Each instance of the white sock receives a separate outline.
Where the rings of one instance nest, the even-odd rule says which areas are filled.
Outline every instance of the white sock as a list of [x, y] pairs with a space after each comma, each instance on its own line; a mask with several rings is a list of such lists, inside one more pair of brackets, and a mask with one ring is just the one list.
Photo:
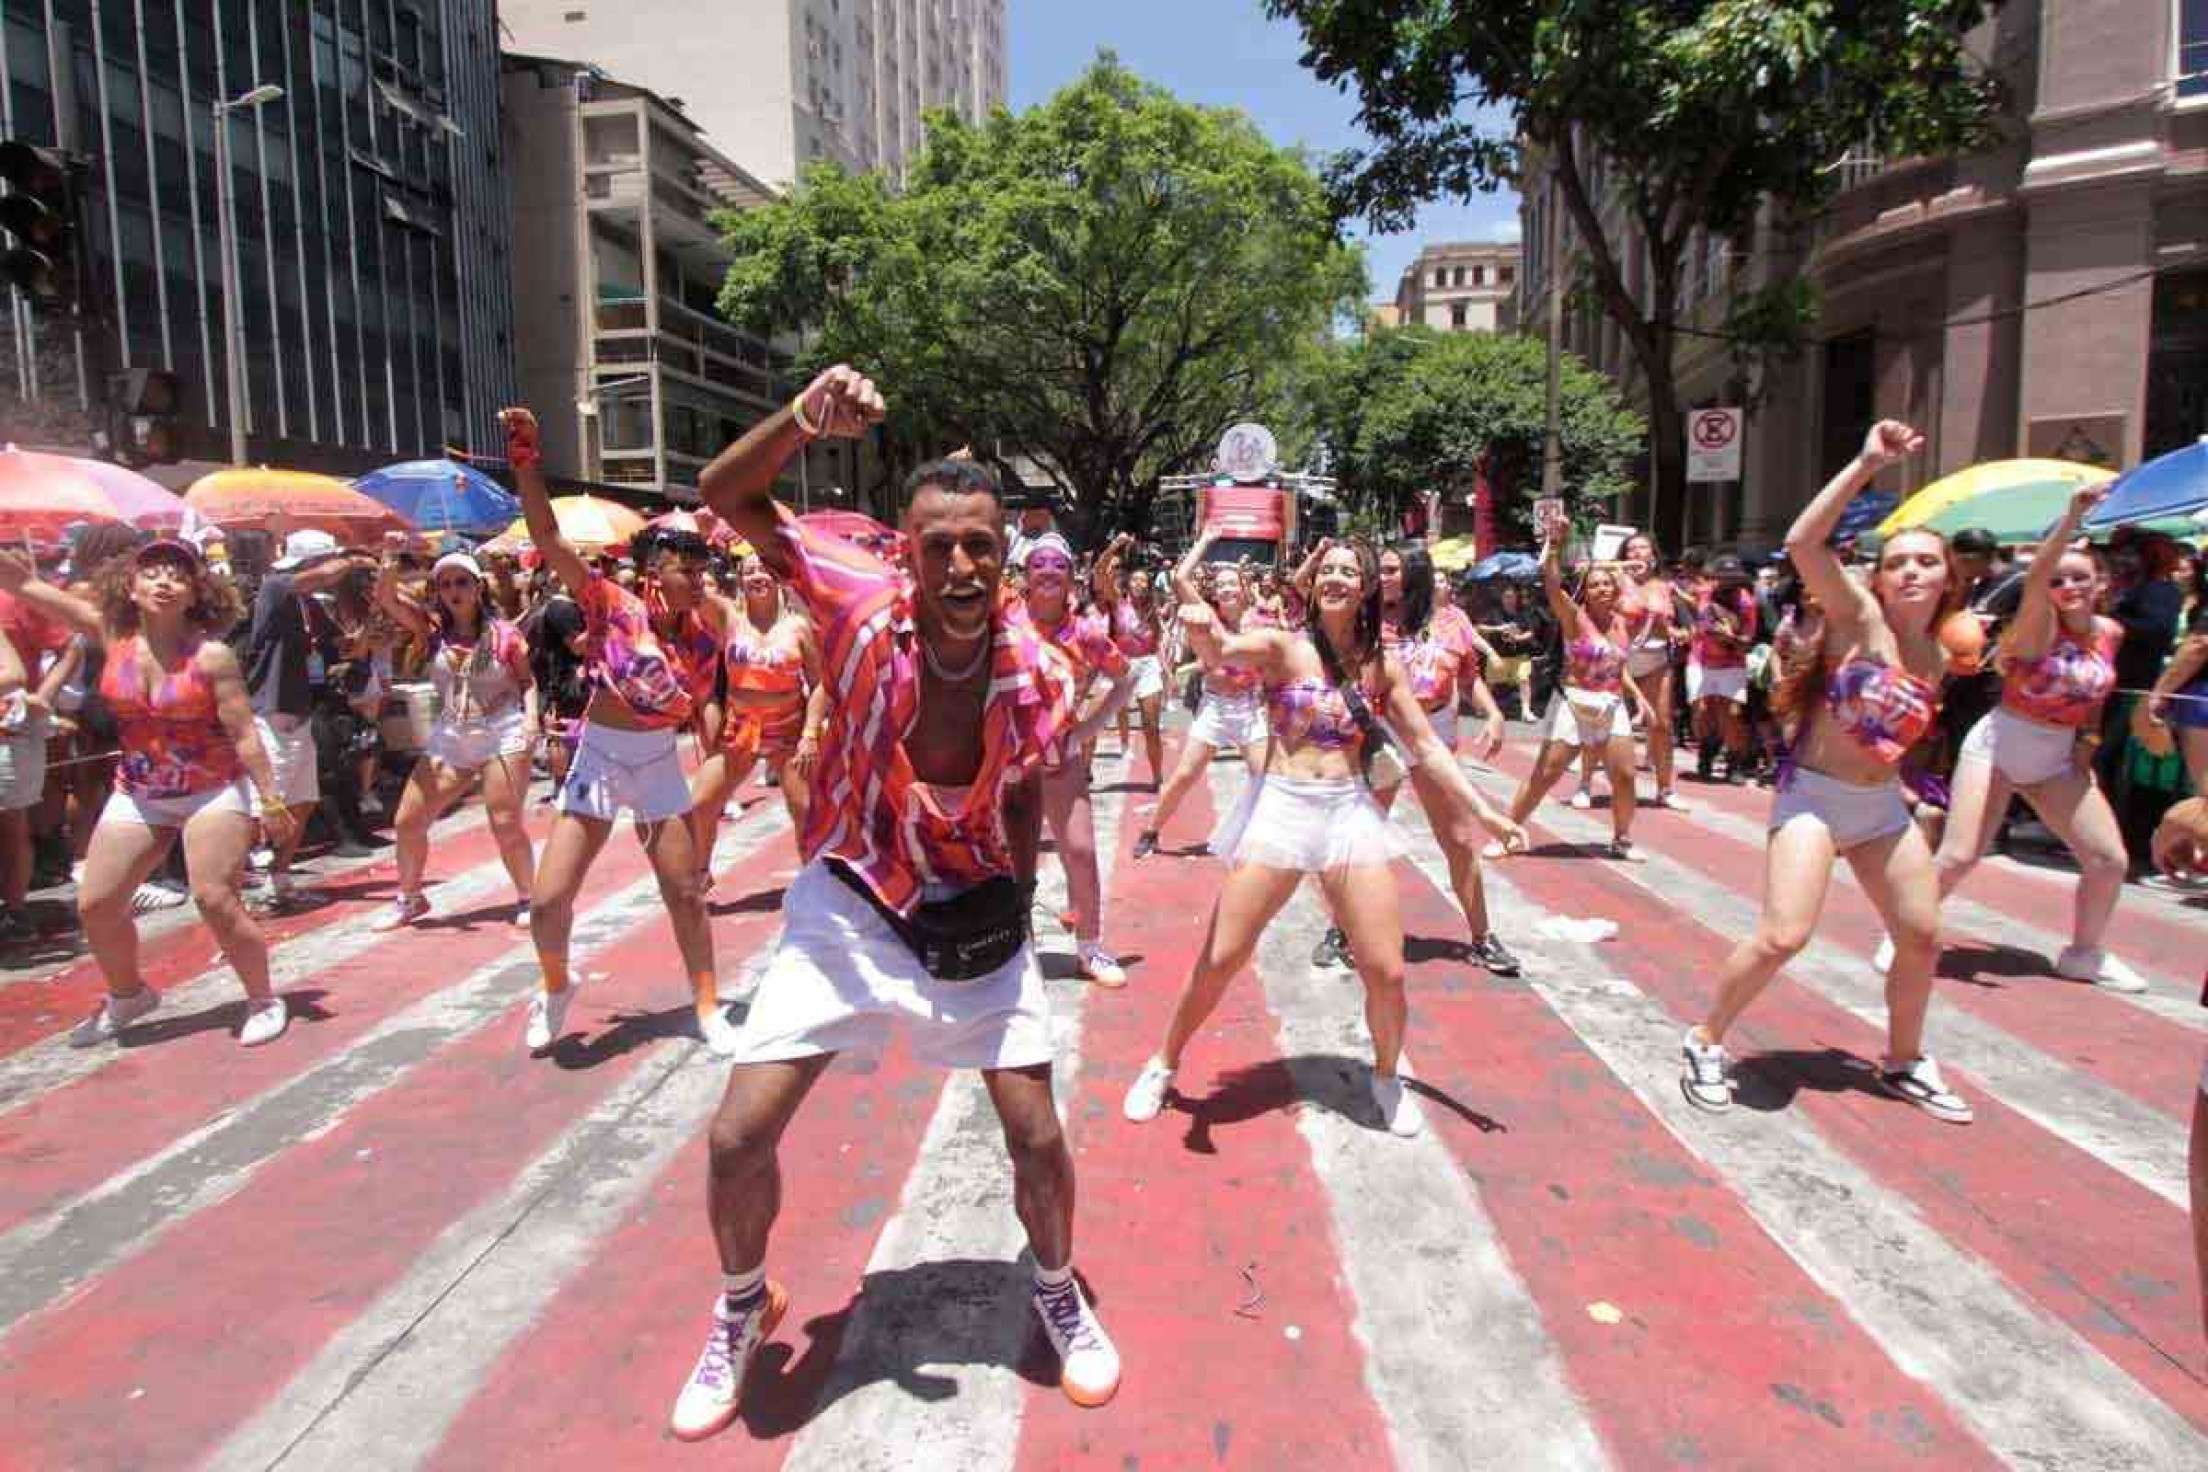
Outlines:
[[1046, 1291], [1056, 1291], [1062, 1289], [1073, 1281], [1073, 1274], [1069, 1263], [1056, 1269], [1047, 1269], [1038, 1264], [1035, 1270], [1035, 1280], [1038, 1287]]
[[764, 1265], [747, 1273], [724, 1273], [724, 1295], [731, 1304], [738, 1304], [748, 1301], [762, 1290], [765, 1282]]

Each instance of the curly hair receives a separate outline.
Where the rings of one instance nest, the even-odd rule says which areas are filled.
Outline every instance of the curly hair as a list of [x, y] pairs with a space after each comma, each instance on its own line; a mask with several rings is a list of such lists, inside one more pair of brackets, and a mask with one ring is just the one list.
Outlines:
[[[181, 556], [162, 559], [186, 569], [193, 596], [185, 611], [185, 620], [204, 634], [218, 638], [226, 636], [242, 618], [245, 610], [237, 592], [228, 582], [213, 575], [203, 563], [187, 563]], [[140, 615], [132, 594], [136, 574], [142, 564], [140, 558], [112, 557], [101, 569], [96, 580], [97, 600], [103, 621], [112, 637], [132, 637], [140, 631]]]

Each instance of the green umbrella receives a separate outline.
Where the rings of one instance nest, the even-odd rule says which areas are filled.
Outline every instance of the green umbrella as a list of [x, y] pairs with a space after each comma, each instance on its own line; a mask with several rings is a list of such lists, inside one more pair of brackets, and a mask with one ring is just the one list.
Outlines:
[[2016, 485], [1953, 503], [1912, 524], [1907, 530], [1932, 530], [1950, 538], [1964, 529], [1984, 529], [2004, 546], [2036, 545], [2067, 507], [2076, 485], [2053, 481], [2041, 481]]

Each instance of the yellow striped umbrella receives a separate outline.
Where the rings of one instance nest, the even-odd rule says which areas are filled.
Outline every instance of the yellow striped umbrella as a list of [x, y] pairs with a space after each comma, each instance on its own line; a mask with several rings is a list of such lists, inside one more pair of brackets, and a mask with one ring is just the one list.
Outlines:
[[1904, 501], [1878, 525], [1877, 534], [1882, 539], [1937, 518], [1947, 527], [1957, 524], [1956, 509], [1990, 496], [2064, 503], [2078, 488], [2114, 479], [2112, 471], [2071, 461], [2027, 458], [1986, 462], [1965, 468], [1926, 486]]
[[[585, 494], [556, 498], [550, 503], [562, 537], [578, 549], [594, 552], [631, 541], [646, 525], [645, 517], [631, 508], [614, 501]], [[517, 551], [532, 545], [525, 517], [517, 520], [485, 546], [492, 551]]]
[[228, 530], [255, 528], [281, 536], [304, 528], [329, 532], [345, 545], [360, 547], [376, 545], [387, 532], [412, 532], [414, 524], [390, 507], [330, 476], [266, 467], [238, 467], [213, 472], [195, 481], [184, 497], [185, 506], [202, 518]]

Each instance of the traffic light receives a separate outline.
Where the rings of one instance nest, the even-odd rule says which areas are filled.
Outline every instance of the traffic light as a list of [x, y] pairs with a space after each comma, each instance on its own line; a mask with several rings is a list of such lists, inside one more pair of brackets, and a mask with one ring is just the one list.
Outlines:
[[179, 458], [180, 448], [176, 419], [181, 406], [179, 381], [174, 373], [163, 370], [138, 368], [110, 374], [107, 384], [111, 442], [117, 459], [126, 463], [170, 463]]
[[0, 229], [13, 237], [13, 244], [0, 259], [0, 274], [40, 305], [67, 305], [76, 295], [75, 173], [66, 154], [11, 138], [0, 142], [0, 181], [7, 189], [0, 197]]

